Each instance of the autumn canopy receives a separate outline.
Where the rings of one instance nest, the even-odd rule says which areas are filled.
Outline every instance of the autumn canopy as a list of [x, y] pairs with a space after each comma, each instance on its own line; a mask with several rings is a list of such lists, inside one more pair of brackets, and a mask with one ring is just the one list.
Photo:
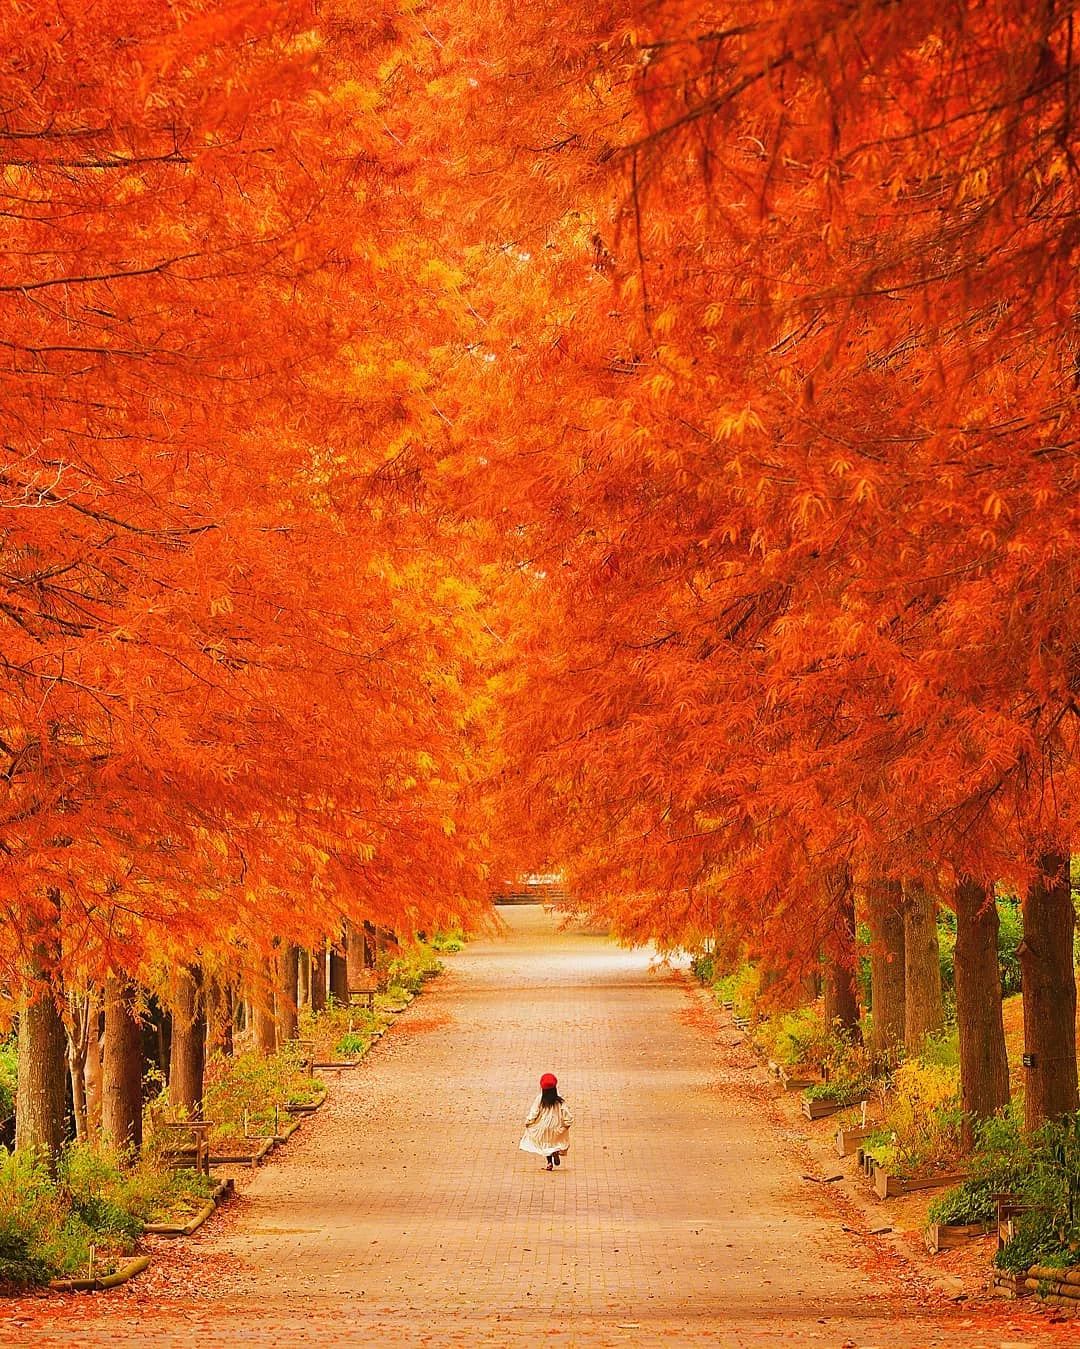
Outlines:
[[[985, 999], [996, 930], [995, 886], [1024, 899], [1024, 1029], [1035, 1060], [1025, 1101], [1032, 1124], [1077, 1107], [1070, 816], [1077, 789], [1080, 340], [1077, 87], [1072, 7], [1047, 3], [745, 0], [582, 5], [121, 0], [94, 7], [35, 0], [0, 14], [0, 386], [1, 1005], [26, 1042], [20, 1092], [99, 993], [134, 1008], [141, 989], [176, 1007], [191, 981], [209, 997], [295, 998], [295, 951], [322, 951], [365, 923], [399, 935], [479, 922], [506, 877], [557, 868], [577, 902], [631, 940], [741, 943], [788, 988], [823, 968], [832, 1010], [853, 1025], [855, 923], [868, 921], [874, 957], [888, 956], [888, 930], [940, 905], [956, 913], [961, 1068], [967, 1109], [992, 1114], [1008, 1092], [1000, 1018]], [[26, 1137], [54, 1145], [60, 1125], [42, 1102], [25, 1105]]]

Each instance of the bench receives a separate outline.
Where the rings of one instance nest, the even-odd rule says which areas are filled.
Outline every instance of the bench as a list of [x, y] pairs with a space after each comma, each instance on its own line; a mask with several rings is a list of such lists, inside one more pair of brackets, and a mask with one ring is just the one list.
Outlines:
[[350, 978], [348, 989], [350, 1005], [359, 1001], [363, 1001], [369, 1011], [374, 1009], [375, 999], [378, 989], [378, 978], [375, 969], [363, 970], [361, 975], [355, 979]]
[[154, 1129], [163, 1132], [165, 1143], [161, 1154], [166, 1163], [175, 1168], [189, 1167], [208, 1176], [210, 1172], [210, 1155], [209, 1132], [214, 1122], [203, 1120], [171, 1121], [157, 1120]]

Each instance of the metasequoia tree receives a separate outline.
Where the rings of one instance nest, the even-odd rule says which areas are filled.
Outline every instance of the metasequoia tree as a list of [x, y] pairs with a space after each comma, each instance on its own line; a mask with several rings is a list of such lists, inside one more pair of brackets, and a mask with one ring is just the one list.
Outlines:
[[[597, 7], [569, 22], [542, 4], [520, 19], [512, 58], [500, 62], [494, 28], [433, 23], [439, 56], [468, 112], [470, 170], [485, 192], [464, 227], [498, 273], [518, 277], [511, 300], [483, 331], [508, 422], [467, 406], [457, 459], [447, 461], [475, 509], [478, 468], [513, 565], [532, 574], [530, 675], [508, 718], [527, 851], [560, 859], [621, 933], [673, 942], [708, 932], [720, 913], [760, 944], [813, 949], [830, 926], [809, 896], [838, 856], [866, 878], [911, 883], [908, 1000], [913, 1043], [940, 1023], [932, 969], [933, 895], [958, 905], [966, 983], [987, 979], [983, 904], [974, 905], [968, 877], [1003, 878], [1028, 893], [1030, 1010], [1056, 1047], [1041, 1044], [1043, 1071], [1064, 1074], [1051, 1094], [1038, 1089], [1031, 1123], [1075, 1106], [1074, 1052], [1062, 1023], [1038, 1011], [1040, 976], [1071, 1006], [1072, 934], [1063, 905], [1044, 904], [1048, 854], [1066, 855], [1076, 760], [1075, 526], [1076, 270], [1072, 20], [1064, 10], [1005, 1], [978, 7], [767, 3], [747, 12], [675, 1]], [[969, 1083], [973, 1111], [995, 1108], [996, 1048], [985, 1083]], [[987, 996], [965, 999], [965, 1017], [993, 1016]], [[515, 193], [523, 162], [532, 166], [528, 192]]]
[[[3, 842], [5, 915], [0, 960], [31, 1011], [19, 1023], [28, 1063], [49, 1058], [66, 986], [106, 988], [105, 1131], [137, 1143], [131, 976], [142, 980], [163, 953], [182, 967], [245, 943], [253, 959], [327, 938], [347, 916], [410, 927], [468, 920], [485, 898], [481, 778], [485, 757], [482, 597], [465, 538], [426, 506], [408, 462], [408, 442], [443, 424], [427, 393], [428, 330], [453, 287], [434, 276], [422, 295], [401, 286], [416, 258], [382, 265], [393, 213], [370, 190], [383, 180], [380, 61], [411, 37], [345, 5], [188, 6], [181, 17], [165, 2], [73, 14], [46, 2], [0, 19], [3, 159], [9, 235], [0, 294], [7, 359], [0, 368], [4, 516]], [[176, 990], [180, 1104], [196, 1106], [199, 1073], [187, 1037], [189, 990]], [[53, 1149], [61, 1123], [55, 1101], [40, 1126], [24, 1108], [24, 1142]], [[396, 298], [403, 337], [389, 342], [377, 310]], [[43, 959], [25, 969], [30, 940]]]

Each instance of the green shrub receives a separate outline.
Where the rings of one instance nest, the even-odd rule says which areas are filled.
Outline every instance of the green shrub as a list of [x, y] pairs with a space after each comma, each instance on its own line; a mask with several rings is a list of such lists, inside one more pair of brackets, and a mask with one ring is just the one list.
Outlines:
[[444, 967], [433, 950], [422, 942], [399, 950], [396, 955], [381, 954], [376, 965], [385, 982], [388, 993], [394, 990], [406, 991], [412, 994], [418, 993], [423, 983], [441, 972]]
[[927, 1065], [959, 1070], [959, 1035], [957, 1027], [947, 1027], [935, 1036], [928, 1037], [917, 1057], [919, 1062]]
[[431, 943], [433, 950], [444, 953], [458, 953], [464, 948], [464, 939], [460, 934], [452, 933], [450, 934], [436, 934]]
[[353, 1031], [346, 1031], [335, 1044], [335, 1054], [342, 1058], [351, 1058], [365, 1053], [370, 1042], [367, 1036], [359, 1032]]
[[816, 1084], [806, 1089], [803, 1094], [807, 1100], [829, 1101], [841, 1106], [853, 1105], [868, 1097], [877, 1084], [874, 1078], [869, 1075], [862, 1075], [852, 1078], [832, 1078], [828, 1081]]
[[1080, 1264], [1080, 1117], [1080, 1113], [1043, 1126], [1032, 1142], [1030, 1165], [1017, 1171], [1014, 1184], [1008, 1188], [1031, 1207], [1017, 1217], [1015, 1234], [998, 1253], [995, 1262], [1002, 1268], [1014, 1271], [1024, 1270], [1037, 1263], [1057, 1267]]
[[716, 972], [714, 956], [711, 951], [695, 953], [691, 958], [690, 967], [691, 971], [702, 985], [712, 985], [717, 977]]
[[178, 1213], [209, 1196], [211, 1183], [205, 1176], [191, 1171], [171, 1170], [159, 1165], [151, 1152], [134, 1161], [116, 1152], [75, 1143], [60, 1156], [55, 1179], [43, 1166], [23, 1157], [0, 1152], [0, 1286], [27, 1287], [45, 1283], [49, 1278], [86, 1272], [93, 1246], [97, 1269], [108, 1270], [131, 1253], [146, 1221]]
[[818, 1006], [810, 1005], [777, 1016], [758, 1030], [757, 1038], [773, 1060], [785, 1067], [819, 1071], [825, 1074], [837, 1091], [841, 1090], [840, 1083], [861, 1083], [871, 1077], [869, 1055], [865, 1049], [839, 1028], [826, 1026]]
[[45, 1283], [52, 1273], [46, 1241], [49, 1231], [58, 1232], [63, 1222], [63, 1205], [45, 1168], [26, 1156], [15, 1156], [4, 1150], [0, 1155], [0, 1288], [25, 1288]]
[[764, 1046], [776, 1062], [790, 1068], [806, 1066], [820, 1067], [828, 1053], [831, 1037], [816, 1006], [808, 1006], [775, 1016], [759, 1034]]
[[943, 908], [938, 911], [937, 922], [937, 931], [942, 991], [947, 996], [953, 993], [955, 986], [955, 978], [954, 957], [956, 941], [956, 923], [955, 914], [947, 908]]
[[1010, 1105], [999, 1115], [976, 1125], [975, 1145], [969, 1160], [969, 1176], [964, 1182], [946, 1192], [931, 1206], [928, 1217], [932, 1222], [961, 1224], [992, 1221], [996, 1213], [995, 1195], [1002, 1193], [1021, 1193], [1032, 1176], [1034, 1164], [1030, 1144], [1022, 1129], [1018, 1111]]

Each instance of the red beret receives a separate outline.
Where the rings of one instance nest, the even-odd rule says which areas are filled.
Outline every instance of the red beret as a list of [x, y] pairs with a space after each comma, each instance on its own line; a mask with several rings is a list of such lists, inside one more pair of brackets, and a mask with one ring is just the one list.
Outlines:
[[557, 1079], [554, 1074], [546, 1073], [540, 1079], [540, 1086], [542, 1090], [556, 1087], [557, 1083]]

